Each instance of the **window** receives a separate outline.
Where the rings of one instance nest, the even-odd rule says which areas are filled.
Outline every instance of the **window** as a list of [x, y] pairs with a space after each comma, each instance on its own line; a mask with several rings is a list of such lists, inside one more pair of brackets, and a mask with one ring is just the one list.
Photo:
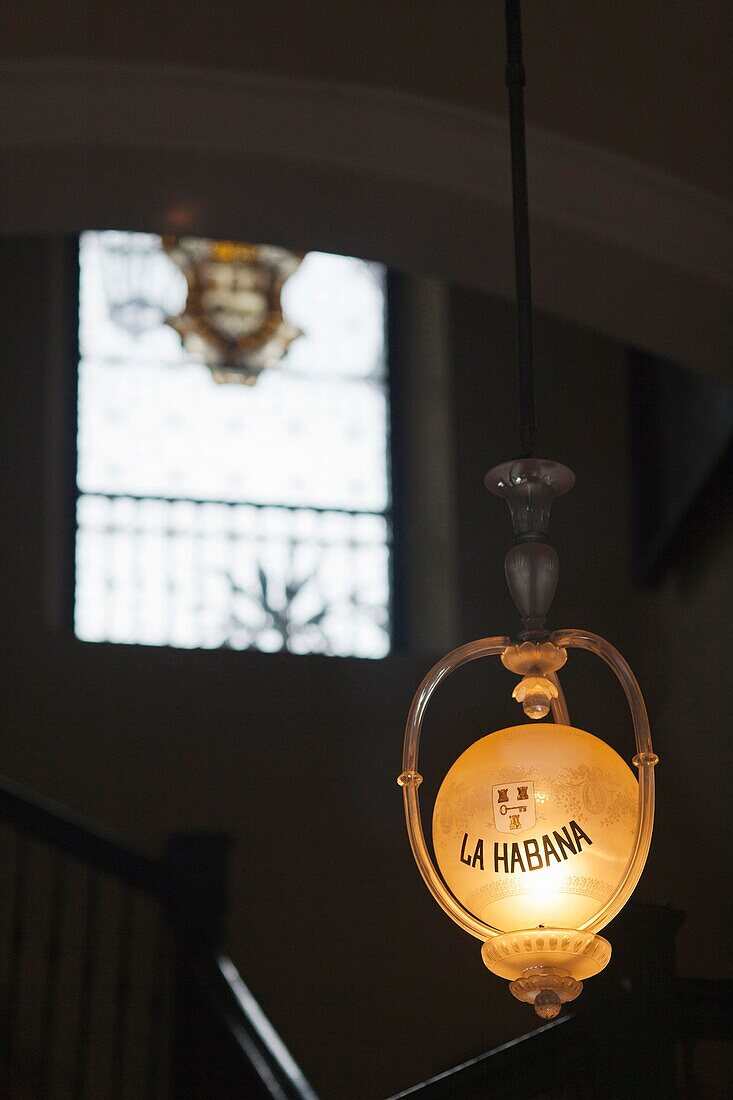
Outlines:
[[385, 270], [379, 265], [337, 255], [309, 253], [283, 286], [284, 317], [302, 331], [280, 363], [262, 372], [254, 386], [215, 383], [209, 368], [184, 351], [179, 335], [165, 321], [183, 310], [187, 291], [183, 274], [164, 251], [160, 238], [146, 234], [85, 232], [80, 239], [80, 283], [75, 634], [82, 640], [198, 648], [226, 647], [381, 658], [390, 648], [388, 405], [385, 350]]

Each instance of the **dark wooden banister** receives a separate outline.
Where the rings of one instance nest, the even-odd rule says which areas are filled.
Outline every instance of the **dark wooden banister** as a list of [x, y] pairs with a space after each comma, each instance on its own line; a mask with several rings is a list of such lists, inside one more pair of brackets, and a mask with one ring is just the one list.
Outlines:
[[565, 1040], [568, 1027], [574, 1020], [573, 1014], [566, 1014], [549, 1023], [435, 1076], [392, 1097], [391, 1100], [407, 1100], [411, 1097], [417, 1097], [421, 1100], [434, 1100], [451, 1097], [473, 1097], [475, 1088], [485, 1095], [484, 1090], [493, 1088], [502, 1090], [496, 1095], [508, 1095], [513, 1090], [515, 1095], [532, 1096], [555, 1085], [553, 1074], [558, 1049]]
[[[277, 1100], [316, 1100], [315, 1094], [230, 960], [221, 950], [226, 899], [226, 864], [231, 841], [224, 833], [178, 833], [170, 838], [161, 860], [150, 857], [54, 802], [35, 795], [13, 781], [0, 777], [0, 817], [18, 832], [158, 900], [172, 933], [174, 964], [174, 1036], [172, 1093], [175, 1098], [233, 1100], [262, 1094]], [[393, 1100], [416, 1096], [426, 1100], [459, 1096], [468, 1100], [520, 1092], [527, 1096], [542, 1094], [571, 1080], [597, 1061], [604, 1064], [604, 1083], [621, 1093], [634, 1072], [647, 1089], [664, 1085], [666, 1095], [674, 1094], [674, 1043], [680, 1042], [694, 1082], [694, 1045], [705, 1038], [731, 1042], [730, 1016], [727, 1010], [733, 991], [731, 982], [677, 978], [674, 962], [674, 941], [682, 916], [670, 907], [633, 904], [616, 923], [617, 939], [614, 972], [591, 983], [582, 1008], [398, 1094]]]
[[[172, 932], [174, 965], [174, 1040], [172, 1078], [173, 1097], [185, 1098], [208, 1097], [212, 1064], [228, 1053], [235, 1063], [228, 1073], [232, 1096], [253, 1095], [249, 1082], [255, 1080], [272, 1100], [317, 1100], [312, 1089], [240, 976], [232, 960], [221, 952], [226, 896], [226, 864], [231, 842], [227, 835], [215, 832], [178, 833], [170, 837], [161, 860], [150, 857], [57, 803], [38, 796], [8, 778], [0, 777], [0, 820], [49, 847], [158, 900]], [[217, 1064], [214, 1071], [226, 1072]]]
[[90, 865], [101, 872], [122, 880], [127, 884], [156, 896], [160, 895], [161, 873], [160, 862], [127, 845], [115, 836], [90, 824], [80, 816], [54, 802], [35, 795], [21, 785], [3, 777], [0, 780], [0, 817], [28, 835], [45, 842], [65, 854]]
[[[270, 1022], [243, 981], [231, 959], [222, 953], [214, 959], [201, 960], [206, 972], [202, 977], [202, 985], [212, 1000], [212, 1005], [238, 1046], [255, 1068], [260, 1078], [277, 1100], [317, 1100], [316, 1095]], [[248, 1027], [242, 1026], [245, 1019]]]

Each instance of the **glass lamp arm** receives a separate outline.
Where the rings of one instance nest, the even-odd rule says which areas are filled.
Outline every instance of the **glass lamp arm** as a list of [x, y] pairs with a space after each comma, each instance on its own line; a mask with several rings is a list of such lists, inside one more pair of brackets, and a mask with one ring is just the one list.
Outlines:
[[546, 678], [554, 684], [558, 692], [558, 697], [551, 702], [551, 709], [554, 722], [561, 725], [571, 725], [568, 709], [563, 690], [556, 672], [545, 673]]
[[430, 699], [434, 691], [444, 679], [458, 668], [475, 660], [503, 653], [511, 641], [508, 637], [493, 637], [478, 640], [462, 645], [441, 658], [430, 670], [423, 679], [414, 696], [408, 716], [405, 733], [402, 762], [403, 772], [417, 771], [421, 730], [424, 717]]
[[[422, 725], [429, 701], [436, 688], [452, 672], [463, 665], [480, 658], [501, 655], [512, 640], [506, 637], [493, 637], [472, 642], [460, 647], [443, 657], [426, 675], [415, 694], [408, 717], [405, 733], [401, 774], [398, 781], [402, 787], [407, 830], [414, 858], [427, 887], [440, 906], [463, 930], [483, 941], [501, 933], [498, 929], [481, 921], [462, 906], [448, 889], [434, 864], [427, 847], [422, 826], [419, 799], [419, 788], [422, 778], [419, 769], [419, 750]], [[567, 706], [557, 676], [553, 673], [548, 676], [558, 688], [558, 698], [552, 701], [552, 710], [555, 723], [569, 724]]]
[[638, 754], [653, 754], [651, 734], [646, 706], [638, 683], [630, 667], [624, 658], [613, 645], [600, 636], [590, 632], [575, 629], [555, 631], [551, 636], [551, 640], [556, 646], [564, 648], [581, 648], [596, 654], [610, 666], [619, 680], [626, 696], [632, 716], [637, 750]]
[[500, 655], [511, 642], [508, 637], [494, 637], [474, 641], [457, 648], [437, 662], [422, 681], [414, 697], [408, 717], [403, 745], [402, 773], [397, 780], [402, 787], [407, 830], [413, 855], [419, 870], [430, 892], [449, 917], [465, 931], [484, 942], [502, 931], [481, 921], [462, 906], [448, 889], [434, 864], [427, 847], [422, 826], [419, 801], [419, 786], [422, 780], [419, 770], [419, 748], [422, 725], [429, 701], [435, 689], [452, 671], [478, 658]]
[[651, 843], [654, 815], [655, 791], [654, 767], [659, 760], [653, 750], [647, 711], [639, 685], [629, 665], [618, 651], [603, 638], [590, 632], [575, 630], [560, 630], [551, 634], [551, 641], [559, 647], [585, 649], [602, 658], [614, 672], [624, 691], [632, 715], [637, 751], [633, 759], [639, 774], [639, 791], [637, 821], [633, 847], [624, 873], [616, 889], [599, 910], [580, 926], [580, 930], [599, 931], [612, 920], [626, 903], [636, 886], [645, 865]]

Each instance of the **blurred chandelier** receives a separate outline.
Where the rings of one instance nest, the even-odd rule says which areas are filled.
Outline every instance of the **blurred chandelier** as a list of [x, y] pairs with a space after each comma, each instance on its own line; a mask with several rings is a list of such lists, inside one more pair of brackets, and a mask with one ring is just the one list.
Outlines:
[[185, 295], [181, 273], [170, 262], [161, 248], [159, 239], [153, 234], [106, 231], [99, 234], [102, 283], [111, 320], [134, 339], [140, 338], [163, 324], [169, 314], [177, 312], [182, 306]]
[[[400, 777], [409, 839], [419, 871], [436, 901], [460, 927], [483, 942], [482, 959], [491, 972], [510, 980], [510, 990], [519, 1000], [533, 1004], [538, 1015], [549, 1020], [582, 991], [582, 982], [602, 970], [611, 958], [611, 945], [597, 933], [616, 916], [632, 894], [646, 862], [653, 828], [655, 755], [644, 700], [631, 668], [611, 644], [591, 632], [573, 629], [550, 632], [544, 627], [557, 584], [559, 559], [547, 538], [551, 502], [573, 488], [574, 474], [560, 463], [533, 457], [536, 424], [532, 364], [532, 331], [520, 9], [519, 0], [505, 3], [516, 277], [521, 456], [491, 469], [485, 478], [486, 487], [509, 504], [515, 540], [505, 557], [505, 577], [522, 622], [516, 638], [490, 637], [463, 645], [439, 661], [424, 678], [412, 702], [406, 728]], [[531, 722], [491, 733], [470, 746], [449, 769], [435, 800], [432, 834], [437, 868], [427, 848], [420, 815], [419, 741], [426, 708], [435, 689], [451, 673], [467, 662], [497, 655], [506, 669], [520, 678], [512, 693]], [[571, 725], [558, 674], [573, 648], [597, 654], [613, 670], [627, 699], [635, 732], [637, 781], [627, 763], [604, 741]], [[552, 722], [534, 724], [551, 713]]]

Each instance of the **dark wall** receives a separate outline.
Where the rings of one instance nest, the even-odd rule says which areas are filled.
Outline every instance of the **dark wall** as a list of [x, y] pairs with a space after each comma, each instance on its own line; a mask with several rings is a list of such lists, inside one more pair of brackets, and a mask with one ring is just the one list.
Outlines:
[[[4, 356], [1, 446], [3, 655], [0, 694], [0, 770], [154, 851], [172, 828], [209, 826], [235, 835], [228, 945], [245, 978], [324, 1100], [377, 1100], [532, 1027], [531, 1017], [484, 968], [477, 945], [445, 919], [425, 890], [408, 852], [397, 785], [403, 723], [413, 690], [433, 658], [414, 634], [409, 649], [378, 662], [233, 652], [196, 652], [80, 644], [60, 619], [68, 525], [64, 497], [71, 424], [59, 416], [74, 368], [63, 329], [63, 253], [49, 242], [2, 243]], [[636, 473], [629, 464], [626, 352], [594, 336], [543, 318], [536, 327], [542, 450], [575, 468], [578, 488], [556, 506], [552, 528], [563, 566], [553, 625], [586, 627], [610, 637], [635, 665], [650, 702], [660, 766], [659, 827], [639, 897], [674, 902], [688, 912], [681, 940], [682, 969], [689, 974], [730, 973], [729, 912], [719, 876], [726, 863], [726, 798], [702, 799], [731, 766], [730, 699], [721, 652], [729, 639], [733, 536], [729, 499], [705, 513], [709, 537], [653, 591], [641, 594], [630, 583], [630, 498]], [[455, 450], [457, 628], [462, 639], [512, 630], [514, 619], [502, 579], [502, 560], [509, 534], [508, 515], [481, 487], [484, 472], [515, 451], [512, 310], [477, 294], [456, 290], [450, 295], [451, 397]], [[457, 752], [476, 737], [517, 718], [506, 676], [493, 664], [466, 669], [447, 685], [426, 725], [424, 768], [428, 798]], [[610, 678], [581, 655], [564, 678], [574, 722], [607, 737], [628, 759], [632, 751], [630, 724]]]

